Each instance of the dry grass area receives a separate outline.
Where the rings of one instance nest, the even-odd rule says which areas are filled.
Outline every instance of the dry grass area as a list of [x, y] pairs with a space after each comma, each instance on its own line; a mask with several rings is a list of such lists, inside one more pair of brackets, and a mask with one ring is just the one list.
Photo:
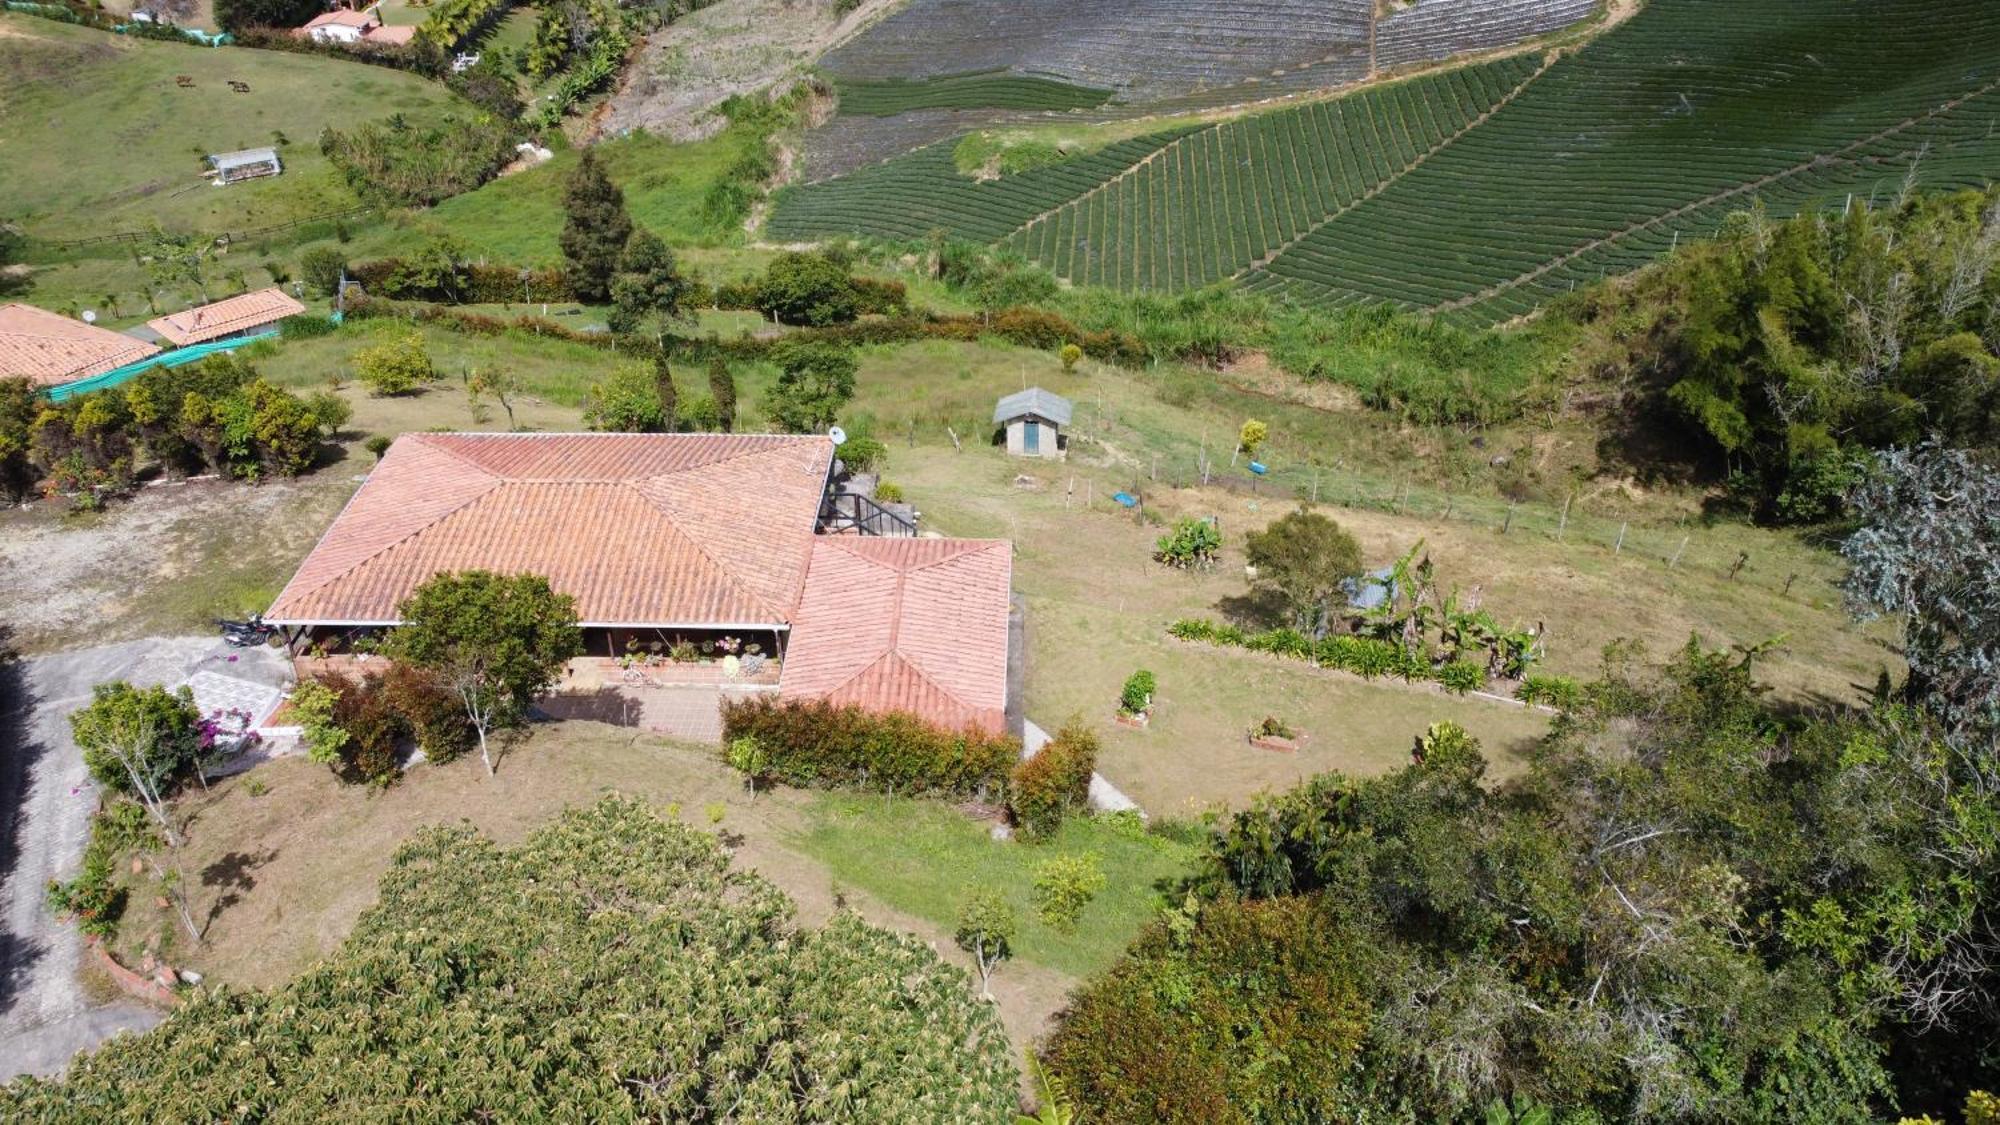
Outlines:
[[[814, 826], [820, 794], [782, 790], [749, 800], [737, 775], [717, 761], [712, 750], [678, 745], [620, 728], [574, 722], [538, 726], [507, 753], [490, 779], [475, 757], [441, 766], [420, 766], [397, 785], [382, 791], [340, 784], [326, 769], [295, 757], [269, 763], [187, 800], [192, 815], [186, 865], [195, 917], [207, 926], [204, 944], [193, 952], [177, 946], [168, 915], [147, 896], [134, 896], [118, 939], [127, 957], [150, 945], [224, 985], [269, 986], [286, 980], [335, 948], [376, 896], [376, 886], [397, 847], [421, 826], [465, 822], [503, 843], [516, 841], [563, 809], [615, 793], [636, 797], [699, 828], [721, 833], [741, 866], [757, 870], [790, 894], [808, 925], [823, 920], [835, 909], [835, 890], [827, 868], [791, 846]], [[1024, 959], [1011, 964], [994, 982], [1002, 1016], [1018, 1044], [1038, 1035], [1076, 981]], [[839, 895], [873, 922], [915, 933], [970, 969], [942, 925], [894, 910], [849, 886]]]

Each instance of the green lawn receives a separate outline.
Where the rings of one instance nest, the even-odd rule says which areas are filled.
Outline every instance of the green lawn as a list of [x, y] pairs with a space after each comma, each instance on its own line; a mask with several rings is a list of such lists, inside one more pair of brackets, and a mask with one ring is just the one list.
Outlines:
[[[1108, 967], [1163, 902], [1162, 891], [1189, 872], [1197, 854], [1194, 845], [1096, 818], [1071, 818], [1052, 841], [1034, 845], [994, 840], [987, 826], [937, 802], [847, 794], [827, 794], [810, 813], [810, 827], [787, 843], [826, 866], [835, 882], [861, 888], [890, 906], [951, 929], [963, 900], [976, 889], [997, 889], [1016, 909], [1022, 921], [1015, 955], [1076, 977]], [[1087, 855], [1099, 857], [1107, 885], [1085, 910], [1073, 934], [1052, 930], [1037, 917], [1031, 895], [1035, 866], [1059, 855]]]
[[[407, 73], [333, 59], [246, 49], [215, 48], [142, 40], [21, 15], [0, 14], [0, 165], [0, 206], [32, 236], [71, 240], [119, 230], [146, 230], [154, 221], [173, 229], [214, 234], [285, 222], [354, 207], [358, 200], [316, 146], [322, 129], [398, 113], [422, 121], [469, 108], [441, 85]], [[282, 135], [283, 175], [222, 188], [212, 187], [203, 174], [203, 154], [277, 144]], [[231, 80], [247, 84], [248, 94], [231, 90]], [[191, 88], [176, 85], [178, 75], [193, 79]]]

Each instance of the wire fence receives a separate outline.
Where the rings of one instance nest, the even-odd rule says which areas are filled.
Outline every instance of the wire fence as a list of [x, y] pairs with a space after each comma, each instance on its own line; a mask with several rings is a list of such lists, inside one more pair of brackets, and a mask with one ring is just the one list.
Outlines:
[[[1376, 469], [1318, 463], [1306, 453], [1268, 445], [1255, 459], [1264, 472], [1251, 472], [1248, 457], [1232, 456], [1234, 433], [1218, 444], [1190, 445], [1182, 435], [1146, 433], [1123, 424], [1097, 403], [1079, 403], [1077, 422], [1066, 435], [1071, 457], [1054, 474], [1067, 503], [1111, 511], [1125, 510], [1143, 519], [1148, 496], [1170, 488], [1289, 505], [1296, 502], [1386, 513], [1435, 524], [1479, 528], [1501, 536], [1539, 539], [1562, 549], [1736, 583], [1817, 607], [1839, 605], [1845, 568], [1837, 557], [1794, 538], [1778, 537], [1729, 522], [1640, 520], [1596, 512], [1580, 491], [1557, 503], [1542, 499], [1514, 501], [1485, 492], [1454, 491]], [[1122, 492], [1135, 502], [1131, 508], [1114, 498]]]

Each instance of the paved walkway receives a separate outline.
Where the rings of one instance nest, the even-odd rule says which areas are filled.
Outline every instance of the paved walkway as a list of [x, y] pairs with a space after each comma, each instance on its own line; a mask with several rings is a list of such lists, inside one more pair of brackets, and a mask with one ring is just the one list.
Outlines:
[[194, 676], [198, 704], [222, 707], [273, 699], [289, 669], [271, 650], [232, 650], [213, 637], [151, 639], [52, 655], [0, 667], [0, 1082], [23, 1073], [49, 1074], [61, 1070], [76, 1052], [91, 1048], [118, 1031], [147, 1029], [162, 1017], [158, 1011], [133, 1002], [98, 1004], [85, 995], [77, 975], [87, 951], [76, 927], [55, 918], [47, 909], [44, 889], [51, 879], [72, 877], [79, 865], [97, 795], [70, 735], [68, 714], [88, 702], [94, 685], [120, 679], [143, 685], [174, 685]]

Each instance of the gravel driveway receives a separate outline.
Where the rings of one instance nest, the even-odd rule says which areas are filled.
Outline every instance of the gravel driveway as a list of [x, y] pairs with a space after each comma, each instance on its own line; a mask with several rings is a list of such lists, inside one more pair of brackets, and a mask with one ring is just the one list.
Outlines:
[[46, 908], [44, 890], [50, 879], [73, 876], [81, 859], [96, 794], [69, 733], [68, 714], [88, 701], [93, 685], [122, 678], [137, 684], [171, 684], [179, 681], [219, 643], [211, 637], [146, 639], [0, 665], [0, 1081], [20, 1074], [59, 1072], [77, 1051], [87, 1049], [120, 1030], [149, 1028], [161, 1018], [159, 1011], [131, 1002], [100, 1004], [86, 995], [77, 976], [86, 950], [77, 929], [54, 918]]

